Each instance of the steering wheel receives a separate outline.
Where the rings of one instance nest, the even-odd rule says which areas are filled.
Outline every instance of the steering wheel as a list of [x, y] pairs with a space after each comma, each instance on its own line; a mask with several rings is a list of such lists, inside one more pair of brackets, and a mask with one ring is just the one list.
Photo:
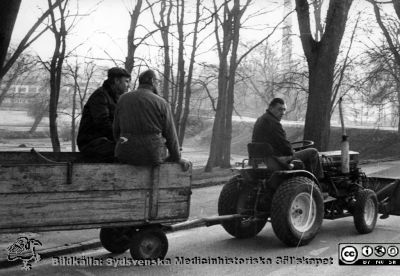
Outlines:
[[301, 141], [296, 141], [291, 143], [293, 150], [296, 151], [302, 150], [310, 147], [314, 145], [314, 141], [308, 140], [299, 140]]

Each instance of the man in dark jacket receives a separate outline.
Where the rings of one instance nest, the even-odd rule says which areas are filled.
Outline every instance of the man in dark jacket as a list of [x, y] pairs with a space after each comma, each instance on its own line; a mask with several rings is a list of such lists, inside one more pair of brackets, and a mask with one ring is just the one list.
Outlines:
[[323, 171], [318, 151], [314, 148], [309, 148], [295, 152], [292, 147], [291, 143], [287, 140], [286, 133], [283, 129], [280, 122], [286, 111], [286, 105], [281, 98], [274, 98], [269, 105], [268, 109], [266, 111], [262, 116], [258, 118], [254, 126], [252, 138], [252, 142], [265, 143], [269, 143], [272, 147], [274, 156], [278, 157], [282, 161], [286, 162], [295, 159], [299, 159], [304, 162], [306, 169], [314, 174], [319, 179], [323, 179]]
[[115, 67], [108, 70], [108, 78], [104, 81], [103, 85], [94, 92], [89, 98], [84, 107], [78, 133], [77, 144], [80, 151], [87, 156], [96, 158], [100, 161], [109, 162], [113, 161], [114, 158], [115, 142], [113, 138], [112, 125], [114, 117], [114, 113], [117, 102], [120, 96], [128, 90], [131, 76], [124, 68]]
[[139, 75], [139, 85], [137, 90], [122, 95], [118, 103], [115, 113], [113, 128], [114, 137], [117, 142], [115, 155], [120, 162], [136, 165], [158, 165], [164, 161], [165, 154], [165, 144], [169, 152], [169, 156], [166, 161], [175, 162], [180, 163], [185, 170], [189, 167], [189, 162], [181, 158], [178, 139], [174, 123], [174, 119], [169, 105], [165, 99], [158, 95], [155, 85], [156, 79], [155, 73], [151, 70], [148, 70]]

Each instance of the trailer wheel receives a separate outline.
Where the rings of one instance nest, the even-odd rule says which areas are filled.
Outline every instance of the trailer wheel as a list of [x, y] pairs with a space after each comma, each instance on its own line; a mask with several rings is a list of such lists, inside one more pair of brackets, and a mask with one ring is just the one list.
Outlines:
[[377, 221], [378, 211], [378, 204], [377, 197], [374, 191], [368, 189], [364, 189], [357, 192], [356, 197], [356, 201], [354, 207], [354, 213], [353, 215], [355, 227], [360, 234], [364, 234], [372, 232], [375, 226]]
[[133, 234], [132, 241], [130, 245], [130, 253], [133, 259], [142, 260], [148, 260], [163, 259], [167, 253], [168, 249], [168, 240], [166, 234], [158, 227], [150, 227], [148, 228], [144, 228]]
[[242, 179], [238, 177], [234, 177], [226, 184], [224, 186], [220, 194], [218, 202], [218, 211], [219, 215], [241, 214], [245, 215], [249, 215], [249, 218], [243, 219], [235, 219], [223, 221], [222, 224], [223, 228], [231, 235], [241, 239], [254, 237], [259, 233], [267, 222], [267, 218], [254, 218], [254, 206], [256, 199], [256, 192], [253, 187], [244, 184]]
[[271, 221], [272, 227], [277, 237], [283, 242], [289, 246], [299, 246], [307, 244], [316, 236], [321, 226], [323, 218], [324, 212], [323, 198], [319, 188], [311, 179], [300, 176], [295, 176], [284, 181], [278, 188], [273, 196], [271, 210]]
[[101, 228], [100, 233], [100, 240], [103, 247], [107, 250], [112, 253], [119, 254], [124, 253], [129, 247], [130, 241], [128, 237], [126, 235], [126, 231], [127, 233], [128, 229], [121, 227], [117, 227], [119, 228]]

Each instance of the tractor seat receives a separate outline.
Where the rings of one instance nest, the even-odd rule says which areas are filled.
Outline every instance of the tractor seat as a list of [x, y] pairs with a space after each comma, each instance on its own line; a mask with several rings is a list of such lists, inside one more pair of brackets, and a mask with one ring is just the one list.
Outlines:
[[260, 143], [252, 142], [247, 145], [249, 158], [249, 163], [254, 169], [258, 168], [260, 164], [264, 164], [268, 169], [273, 171], [280, 170], [304, 169], [304, 163], [300, 160], [293, 160], [288, 163], [281, 160], [276, 156], [273, 155], [273, 151], [272, 146], [268, 143]]

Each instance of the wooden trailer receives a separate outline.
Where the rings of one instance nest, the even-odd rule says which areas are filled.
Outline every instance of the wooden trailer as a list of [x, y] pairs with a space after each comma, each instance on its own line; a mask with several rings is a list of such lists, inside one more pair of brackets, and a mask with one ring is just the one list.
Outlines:
[[93, 228], [101, 228], [100, 239], [105, 248], [114, 253], [122, 253], [129, 248], [133, 257], [141, 259], [164, 257], [168, 248], [168, 242], [162, 227], [187, 220], [189, 215], [191, 188], [191, 168], [187, 171], [182, 171], [180, 165], [173, 163], [166, 163], [156, 167], [135, 166], [115, 163], [102, 163], [86, 159], [80, 153], [63, 152], [59, 153], [47, 152], [38, 153], [33, 150], [29, 152], [0, 152], [0, 233], [10, 233], [32, 231], [71, 230]]

